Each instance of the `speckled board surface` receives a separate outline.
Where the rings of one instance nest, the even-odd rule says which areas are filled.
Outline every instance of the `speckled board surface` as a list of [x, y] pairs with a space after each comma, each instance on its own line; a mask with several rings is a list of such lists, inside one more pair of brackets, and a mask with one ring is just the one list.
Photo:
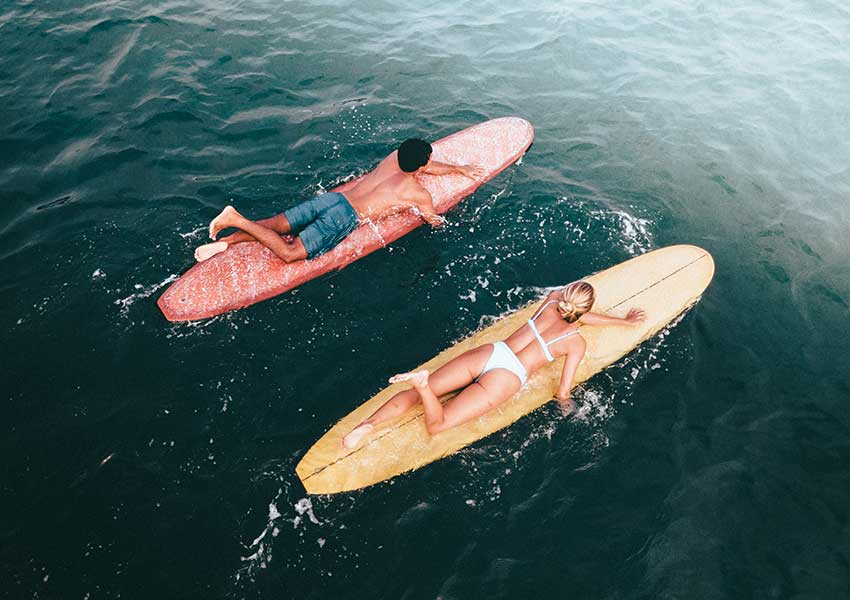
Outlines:
[[[311, 447], [295, 468], [307, 492], [313, 494], [334, 493], [362, 488], [417, 468], [444, 457], [510, 424], [550, 400], [557, 389], [564, 360], [562, 357], [533, 373], [523, 388], [502, 405], [474, 420], [432, 436], [426, 431], [421, 403], [396, 419], [380, 425], [366, 435], [363, 445], [353, 450], [342, 448], [341, 439], [397, 392], [410, 387], [404, 383], [390, 385], [342, 419]], [[630, 308], [639, 307], [645, 310], [647, 319], [637, 326], [581, 326], [581, 333], [587, 343], [587, 350], [574, 378], [577, 385], [617, 361], [641, 343], [665, 327], [699, 298], [714, 276], [714, 261], [709, 253], [695, 246], [679, 245], [660, 249], [632, 259], [586, 278], [596, 289], [597, 299], [593, 311], [624, 317]], [[537, 301], [509, 315], [458, 343], [417, 368], [434, 370], [451, 359], [476, 346], [504, 339], [528, 320], [541, 303]]]
[[[423, 224], [422, 219], [411, 212], [402, 212], [372, 224], [365, 222], [333, 250], [312, 260], [287, 264], [257, 242], [238, 244], [204, 262], [195, 265], [171, 285], [159, 299], [157, 304], [169, 321], [186, 321], [202, 319], [253, 304], [290, 290], [316, 277], [344, 266], [383, 247]], [[437, 211], [443, 213], [522, 156], [533, 141], [534, 131], [529, 121], [515, 117], [505, 117], [478, 124], [433, 143], [433, 159], [440, 162], [481, 165], [488, 172], [483, 178], [475, 181], [459, 175], [419, 176], [419, 180], [431, 193]], [[351, 180], [333, 191], [345, 191], [356, 184], [358, 180]]]

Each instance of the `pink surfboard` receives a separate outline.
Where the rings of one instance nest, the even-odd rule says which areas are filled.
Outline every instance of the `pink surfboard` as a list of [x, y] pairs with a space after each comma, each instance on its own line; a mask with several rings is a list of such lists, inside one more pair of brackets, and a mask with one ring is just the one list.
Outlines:
[[[323, 274], [339, 269], [391, 243], [425, 222], [411, 211], [404, 211], [373, 224], [363, 223], [334, 249], [312, 260], [286, 263], [256, 241], [237, 244], [206, 261], [195, 265], [169, 287], [158, 300], [158, 305], [166, 318], [173, 322], [204, 319], [253, 304], [288, 291]], [[443, 213], [520, 158], [532, 143], [535, 132], [529, 122], [516, 116], [490, 120], [468, 128], [433, 143], [433, 160], [454, 164], [478, 164], [486, 170], [486, 176], [475, 181], [459, 175], [417, 176], [420, 182], [431, 193], [437, 213]], [[356, 178], [334, 189], [343, 192], [357, 184]]]

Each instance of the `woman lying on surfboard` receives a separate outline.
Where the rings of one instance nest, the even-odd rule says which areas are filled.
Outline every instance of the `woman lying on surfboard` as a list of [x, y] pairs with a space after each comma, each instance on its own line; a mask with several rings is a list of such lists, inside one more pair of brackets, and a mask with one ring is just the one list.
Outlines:
[[[578, 325], [636, 325], [645, 319], [644, 310], [632, 309], [622, 318], [589, 312], [595, 301], [595, 290], [588, 282], [578, 281], [551, 293], [532, 318], [503, 341], [476, 347], [451, 360], [432, 373], [426, 370], [400, 374], [389, 379], [390, 383], [409, 381], [414, 387], [398, 393], [343, 438], [343, 446], [349, 449], [357, 447], [364, 436], [377, 425], [400, 416], [420, 401], [423, 405], [426, 428], [432, 435], [469, 421], [500, 405], [518, 392], [531, 374], [549, 362], [566, 355], [557, 395], [562, 405], [568, 406], [575, 373], [586, 349], [586, 344], [579, 331]], [[438, 397], [456, 390], [462, 391], [443, 405]]]

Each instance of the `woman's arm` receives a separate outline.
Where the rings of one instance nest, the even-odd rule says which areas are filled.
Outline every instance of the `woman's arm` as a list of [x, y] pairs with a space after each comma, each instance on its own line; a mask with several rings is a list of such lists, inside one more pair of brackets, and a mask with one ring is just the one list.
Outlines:
[[625, 317], [616, 317], [590, 312], [584, 314], [579, 320], [580, 323], [587, 325], [635, 325], [641, 322], [645, 319], [645, 312], [641, 309], [631, 308]]
[[574, 336], [575, 339], [568, 353], [564, 364], [556, 397], [561, 404], [566, 406], [570, 401], [570, 391], [573, 386], [574, 378], [577, 368], [581, 361], [586, 351], [586, 341], [580, 336]]

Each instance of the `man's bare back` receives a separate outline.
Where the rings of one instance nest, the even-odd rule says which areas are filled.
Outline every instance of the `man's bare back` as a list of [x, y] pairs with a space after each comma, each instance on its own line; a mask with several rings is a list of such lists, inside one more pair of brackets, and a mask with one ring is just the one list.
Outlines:
[[[456, 173], [465, 174], [466, 167], [455, 167], [430, 161], [415, 173], [404, 172], [399, 165], [395, 150], [351, 189], [343, 192], [362, 220], [377, 220], [404, 210], [417, 209], [425, 221], [432, 225], [439, 225], [443, 219], [437, 215], [430, 193], [417, 180], [416, 173], [431, 173], [428, 167], [438, 170], [441, 166], [446, 171], [457, 169]], [[473, 167], [470, 171], [469, 177], [481, 176], [481, 171]]]

